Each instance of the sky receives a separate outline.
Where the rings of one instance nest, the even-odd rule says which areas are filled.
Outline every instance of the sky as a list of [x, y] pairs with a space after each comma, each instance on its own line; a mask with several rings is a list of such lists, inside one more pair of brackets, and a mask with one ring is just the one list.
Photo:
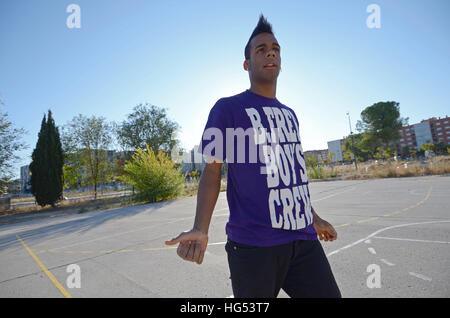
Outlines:
[[[409, 0], [372, 1], [294, 0], [267, 1], [239, 0], [216, 1], [84, 0], [1, 0], [0, 5], [0, 96], [10, 120], [16, 127], [28, 130], [22, 140], [30, 147], [17, 153], [21, 158], [15, 165], [15, 176], [19, 176], [19, 167], [30, 163], [43, 116], [50, 108], [57, 125], [62, 126], [79, 114], [104, 117], [109, 121], [122, 122], [137, 104], [146, 103], [166, 108], [169, 119], [178, 123], [181, 128], [177, 136], [183, 148], [188, 150], [199, 143], [210, 109], [218, 99], [240, 93], [250, 87], [248, 74], [243, 68], [244, 48], [262, 12], [268, 20], [281, 47], [281, 71], [277, 84], [277, 99], [294, 110], [300, 122], [300, 133], [304, 150], [326, 149], [328, 141], [339, 139], [350, 134], [348, 111], [353, 131], [363, 109], [381, 101], [395, 101], [400, 103], [401, 118], [408, 117], [410, 125], [431, 117], [444, 117], [450, 114], [450, 0], [419, 1]], [[66, 12], [71, 3], [80, 7], [80, 28], [68, 28], [67, 21], [73, 11]], [[379, 28], [369, 28], [366, 20], [372, 21], [376, 11], [367, 10], [372, 3], [379, 7]]]

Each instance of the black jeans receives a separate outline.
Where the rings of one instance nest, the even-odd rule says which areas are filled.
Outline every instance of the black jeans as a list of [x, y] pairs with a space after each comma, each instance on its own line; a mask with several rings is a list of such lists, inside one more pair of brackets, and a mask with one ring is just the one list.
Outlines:
[[340, 298], [341, 294], [334, 277], [327, 259], [319, 240], [300, 240], [281, 245], [268, 247], [259, 247], [241, 244], [229, 240], [225, 246], [228, 256], [228, 260], [234, 297], [239, 298], [276, 298], [281, 288], [291, 297], [296, 298], [304, 297], [313, 298]]

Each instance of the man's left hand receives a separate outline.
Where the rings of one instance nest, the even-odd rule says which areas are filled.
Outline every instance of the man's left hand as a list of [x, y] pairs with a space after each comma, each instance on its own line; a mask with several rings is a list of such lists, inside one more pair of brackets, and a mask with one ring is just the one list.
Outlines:
[[333, 241], [337, 239], [337, 233], [332, 225], [326, 221], [322, 219], [315, 219], [314, 222], [314, 226], [320, 240], [331, 241]]

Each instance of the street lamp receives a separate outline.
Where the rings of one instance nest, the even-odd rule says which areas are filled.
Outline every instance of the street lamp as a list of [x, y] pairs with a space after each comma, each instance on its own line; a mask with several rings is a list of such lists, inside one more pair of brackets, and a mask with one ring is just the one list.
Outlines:
[[356, 154], [355, 153], [354, 146], [353, 135], [351, 125], [350, 116], [348, 111], [346, 114], [348, 117], [349, 121], [350, 133], [352, 146], [352, 150], [354, 158], [355, 166], [356, 170], [358, 169], [357, 166]]

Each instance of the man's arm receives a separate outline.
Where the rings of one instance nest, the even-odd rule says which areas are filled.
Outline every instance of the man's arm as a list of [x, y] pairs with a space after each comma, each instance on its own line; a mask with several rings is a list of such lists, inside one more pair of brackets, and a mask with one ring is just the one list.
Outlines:
[[213, 212], [220, 190], [222, 163], [220, 162], [211, 162], [206, 164], [205, 168], [202, 173], [199, 184], [197, 202], [196, 214], [193, 228], [189, 231], [183, 232], [177, 237], [165, 242], [166, 245], [173, 245], [180, 242], [176, 253], [183, 259], [201, 264], [207, 247], [208, 239], [208, 231]]
[[320, 240], [331, 241], [333, 241], [337, 239], [337, 233], [332, 225], [319, 217], [312, 206], [311, 205], [312, 214], [313, 212], [314, 222], [314, 226], [318, 235]]
[[215, 162], [206, 164], [205, 168], [202, 174], [199, 184], [197, 200], [196, 216], [195, 219], [193, 229], [197, 230], [203, 233], [208, 234], [209, 227], [212, 215], [218, 196], [220, 192], [222, 163]]

